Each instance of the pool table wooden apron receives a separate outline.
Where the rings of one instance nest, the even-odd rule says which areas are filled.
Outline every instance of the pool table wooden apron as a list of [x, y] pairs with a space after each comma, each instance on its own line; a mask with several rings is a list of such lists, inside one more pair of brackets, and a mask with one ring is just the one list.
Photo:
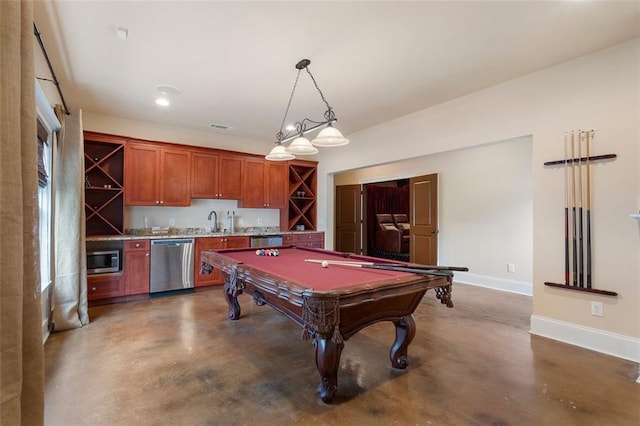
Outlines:
[[407, 348], [415, 336], [416, 328], [413, 313], [427, 291], [432, 288], [443, 304], [452, 307], [451, 297], [452, 283], [451, 277], [419, 275], [401, 272], [332, 265], [326, 268], [317, 263], [308, 263], [304, 259], [364, 261], [382, 262], [378, 259], [324, 250], [293, 247], [279, 247], [279, 256], [257, 256], [255, 249], [233, 249], [214, 251], [203, 251], [201, 259], [204, 268], [211, 267], [219, 269], [224, 277], [224, 294], [229, 307], [228, 319], [239, 320], [241, 311], [237, 296], [242, 293], [250, 294], [258, 306], [267, 304], [288, 317], [302, 328], [302, 338], [314, 340], [316, 364], [321, 377], [318, 392], [322, 400], [327, 403], [331, 402], [337, 390], [337, 374], [344, 342], [364, 327], [380, 321], [390, 321], [395, 325], [396, 337], [390, 351], [390, 358], [392, 367], [402, 369], [407, 367]]

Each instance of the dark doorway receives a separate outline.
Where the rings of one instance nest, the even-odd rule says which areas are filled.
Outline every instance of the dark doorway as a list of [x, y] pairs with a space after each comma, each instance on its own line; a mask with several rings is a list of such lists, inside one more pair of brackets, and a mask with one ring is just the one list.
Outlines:
[[[408, 219], [410, 215], [410, 188], [408, 179], [384, 182], [364, 184], [365, 204], [364, 208], [366, 221], [366, 255], [396, 260], [408, 261], [410, 257]], [[405, 234], [403, 225], [396, 223], [396, 218], [403, 216], [407, 219]]]

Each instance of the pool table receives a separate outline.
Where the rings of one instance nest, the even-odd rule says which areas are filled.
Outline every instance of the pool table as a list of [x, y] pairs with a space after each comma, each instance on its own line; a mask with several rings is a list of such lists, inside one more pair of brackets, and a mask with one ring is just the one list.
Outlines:
[[395, 368], [403, 369], [407, 367], [407, 348], [415, 336], [416, 326], [412, 315], [426, 292], [431, 288], [444, 305], [452, 307], [451, 297], [452, 283], [451, 276], [435, 276], [330, 264], [327, 268], [307, 260], [323, 261], [364, 261], [385, 262], [379, 259], [325, 250], [291, 246], [278, 248], [279, 256], [261, 256], [256, 254], [256, 249], [231, 249], [202, 252], [201, 258], [203, 269], [219, 269], [224, 277], [224, 294], [229, 307], [228, 319], [239, 320], [241, 311], [237, 296], [242, 293], [250, 294], [259, 307], [266, 304], [285, 315], [301, 327], [303, 339], [313, 339], [316, 363], [321, 379], [317, 392], [325, 403], [331, 402], [337, 390], [337, 376], [341, 354], [345, 341], [363, 328], [379, 321], [390, 321], [395, 325], [396, 337], [390, 349], [391, 364]]

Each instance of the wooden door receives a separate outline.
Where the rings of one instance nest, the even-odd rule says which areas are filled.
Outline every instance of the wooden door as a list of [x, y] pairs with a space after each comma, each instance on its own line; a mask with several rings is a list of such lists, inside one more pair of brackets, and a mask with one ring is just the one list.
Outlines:
[[219, 164], [220, 160], [219, 155], [200, 152], [191, 152], [191, 198], [213, 199], [219, 197], [219, 183], [218, 179], [219, 173]]
[[411, 223], [410, 236], [410, 261], [414, 263], [430, 265], [436, 265], [438, 257], [437, 252], [438, 239], [437, 216], [437, 202], [438, 198], [437, 191], [437, 174], [415, 177], [410, 179], [410, 219]]
[[125, 149], [125, 175], [124, 179], [125, 205], [152, 206], [159, 205], [159, 199], [157, 186], [160, 179], [160, 170], [159, 166], [160, 148], [153, 145], [127, 142]]
[[239, 200], [243, 198], [243, 180], [244, 162], [241, 157], [233, 156], [224, 156], [220, 156], [219, 169], [219, 175], [218, 180], [219, 184], [218, 193], [218, 198]]
[[346, 252], [362, 254], [362, 246], [361, 242], [362, 228], [361, 211], [362, 207], [361, 192], [361, 185], [344, 185], [336, 187], [336, 204], [335, 209], [336, 213], [335, 224], [335, 250], [342, 252]]
[[161, 149], [161, 162], [160, 197], [160, 205], [165, 206], [190, 206], [190, 152], [182, 149]]

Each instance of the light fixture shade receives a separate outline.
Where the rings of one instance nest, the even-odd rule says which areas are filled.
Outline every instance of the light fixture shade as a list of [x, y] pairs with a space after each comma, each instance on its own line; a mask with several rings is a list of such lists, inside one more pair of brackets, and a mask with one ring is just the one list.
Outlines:
[[290, 160], [295, 159], [294, 155], [288, 152], [284, 146], [280, 144], [276, 144], [276, 146], [271, 150], [269, 154], [265, 156], [266, 159], [272, 161], [286, 161]]
[[287, 150], [289, 152], [296, 155], [310, 155], [318, 153], [318, 149], [309, 142], [309, 140], [301, 136], [292, 141]]
[[345, 145], [349, 143], [349, 139], [344, 137], [339, 130], [330, 125], [320, 131], [315, 139], [311, 141], [312, 145], [323, 147], [334, 147], [341, 146]]

